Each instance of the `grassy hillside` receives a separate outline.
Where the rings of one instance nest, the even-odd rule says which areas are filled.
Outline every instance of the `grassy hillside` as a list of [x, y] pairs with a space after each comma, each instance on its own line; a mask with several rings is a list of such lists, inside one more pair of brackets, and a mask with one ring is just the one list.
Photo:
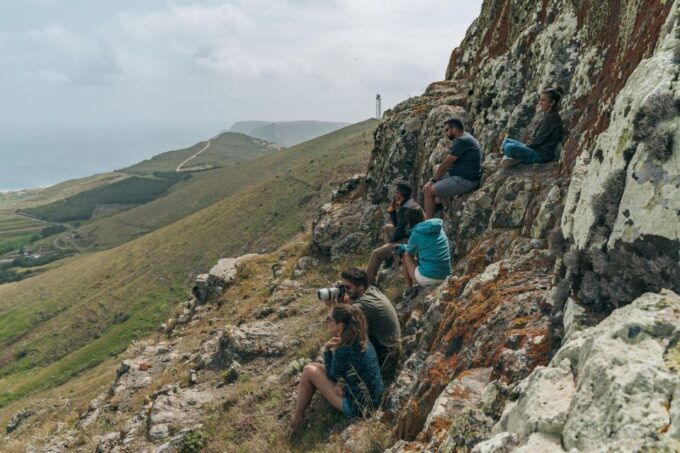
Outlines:
[[312, 121], [298, 121], [276, 122], [264, 123], [256, 121], [249, 121], [235, 123], [230, 130], [246, 133], [251, 136], [287, 146], [292, 146], [312, 139], [339, 129], [348, 126], [347, 123]]
[[308, 217], [307, 203], [322, 190], [325, 194], [329, 181], [365, 168], [370, 152], [375, 121], [370, 120], [341, 130], [311, 144], [286, 150], [287, 165], [271, 166], [271, 172], [259, 172], [250, 176], [249, 182], [229, 196], [179, 221], [116, 248], [72, 259], [65, 265], [24, 281], [0, 286], [0, 406], [38, 390], [58, 385], [124, 349], [129, 342], [146, 334], [165, 318], [169, 306], [184, 298], [194, 275], [205, 270], [220, 257], [237, 255], [251, 250], [272, 249], [303, 229]]
[[106, 248], [120, 244], [169, 224], [239, 191], [246, 187], [260, 182], [277, 174], [285, 176], [287, 171], [299, 165], [300, 159], [307, 155], [318, 157], [319, 150], [341, 148], [348, 138], [365, 129], [367, 123], [360, 123], [323, 136], [288, 149], [269, 154], [237, 165], [206, 172], [194, 173], [192, 179], [174, 186], [168, 195], [149, 203], [84, 226], [78, 229], [78, 234], [82, 237], [82, 247], [94, 246]]
[[[122, 172], [143, 175], [149, 175], [155, 172], [175, 172], [181, 163], [183, 169], [189, 169], [193, 167], [204, 168], [214, 168], [245, 161], [270, 152], [274, 149], [270, 144], [262, 140], [238, 133], [225, 132], [208, 141], [201, 142], [189, 148], [165, 152], [121, 170]], [[191, 160], [191, 156], [197, 156]]]

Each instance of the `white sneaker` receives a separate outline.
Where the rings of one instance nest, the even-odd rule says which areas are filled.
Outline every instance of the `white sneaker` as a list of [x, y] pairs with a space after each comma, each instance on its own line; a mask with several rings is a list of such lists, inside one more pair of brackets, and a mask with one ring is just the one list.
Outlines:
[[508, 157], [509, 156], [503, 156], [503, 157], [500, 164], [501, 168], [509, 168], [516, 165], [521, 163], [521, 161], [517, 159]]

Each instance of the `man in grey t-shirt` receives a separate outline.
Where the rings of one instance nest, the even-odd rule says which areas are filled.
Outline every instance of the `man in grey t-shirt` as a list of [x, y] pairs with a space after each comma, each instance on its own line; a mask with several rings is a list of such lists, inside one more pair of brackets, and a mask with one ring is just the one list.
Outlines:
[[434, 197], [445, 198], [466, 193], [476, 189], [481, 183], [483, 154], [480, 146], [476, 139], [470, 134], [465, 132], [463, 122], [457, 118], [451, 118], [444, 123], [444, 131], [448, 138], [454, 140], [448, 155], [438, 167], [431, 180], [423, 186], [424, 198], [424, 209], [427, 219], [434, 217], [436, 203]]

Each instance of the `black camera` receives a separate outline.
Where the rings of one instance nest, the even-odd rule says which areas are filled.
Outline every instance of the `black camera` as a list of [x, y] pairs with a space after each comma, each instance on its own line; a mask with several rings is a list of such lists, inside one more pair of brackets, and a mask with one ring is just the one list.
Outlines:
[[325, 301], [331, 300], [338, 299], [342, 298], [346, 292], [348, 286], [340, 284], [334, 287], [328, 288], [323, 288], [318, 290], [317, 293], [318, 299]]

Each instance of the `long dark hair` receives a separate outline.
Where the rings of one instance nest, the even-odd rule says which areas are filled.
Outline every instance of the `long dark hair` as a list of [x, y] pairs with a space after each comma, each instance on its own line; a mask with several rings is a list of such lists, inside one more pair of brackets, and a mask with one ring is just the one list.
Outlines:
[[541, 92], [550, 98], [550, 100], [554, 102], [551, 108], [552, 111], [558, 111], [560, 107], [560, 102], [563, 96], [563, 92], [562, 88], [558, 87], [553, 87], [545, 89]]
[[335, 323], [343, 323], [343, 329], [340, 340], [340, 345], [349, 345], [354, 343], [358, 343], [362, 351], [366, 350], [368, 343], [368, 334], [367, 321], [365, 316], [361, 309], [353, 305], [343, 304], [336, 304], [331, 311], [331, 317]]

